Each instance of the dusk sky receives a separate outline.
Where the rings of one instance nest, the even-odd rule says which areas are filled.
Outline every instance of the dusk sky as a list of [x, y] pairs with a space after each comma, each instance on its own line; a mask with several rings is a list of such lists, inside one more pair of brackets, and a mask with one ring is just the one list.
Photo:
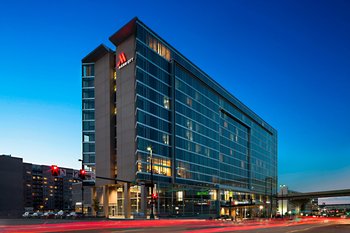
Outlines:
[[285, 184], [295, 191], [311, 191], [350, 188], [350, 1], [306, 1], [302, 0], [276, 1], [240, 1], [236, 0], [226, 1], [80, 1], [65, 0], [55, 1], [26, 1], [6, 0], [0, 2], [0, 78], [0, 153], [23, 158], [25, 162], [79, 168], [81, 155], [81, 59], [101, 43], [115, 49], [108, 38], [132, 18], [136, 16], [261, 117], [278, 131], [278, 162], [279, 184]]

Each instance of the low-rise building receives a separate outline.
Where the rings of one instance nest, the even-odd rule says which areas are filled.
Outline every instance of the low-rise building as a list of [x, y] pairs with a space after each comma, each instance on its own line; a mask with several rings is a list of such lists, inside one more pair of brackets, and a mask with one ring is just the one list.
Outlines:
[[77, 176], [78, 171], [70, 168], [60, 168], [60, 174], [56, 177], [51, 175], [51, 167], [47, 165], [42, 165], [27, 163], [23, 163], [23, 159], [14, 157], [10, 155], [0, 155], [0, 188], [2, 191], [0, 197], [0, 216], [16, 217], [21, 215], [25, 210], [36, 211], [63, 210], [71, 210], [75, 209], [74, 203], [72, 201], [72, 184], [79, 182]]

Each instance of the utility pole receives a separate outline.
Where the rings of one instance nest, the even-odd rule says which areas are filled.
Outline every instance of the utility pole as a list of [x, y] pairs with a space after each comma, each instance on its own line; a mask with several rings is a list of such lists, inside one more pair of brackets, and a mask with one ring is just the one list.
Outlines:
[[283, 197], [284, 199], [283, 193], [284, 195], [283, 190], [283, 188], [287, 185], [280, 185], [281, 194], [282, 200], [282, 212], [281, 210], [282, 216], [282, 220], [284, 217], [284, 212], [283, 214], [284, 210], [283, 205], [284, 200]]
[[149, 146], [147, 147], [147, 151], [151, 152], [150, 153], [150, 157], [151, 177], [151, 208], [150, 219], [155, 219], [153, 210], [154, 208], [154, 195], [153, 191], [154, 187], [153, 174], [153, 163], [152, 152], [153, 154], [152, 148], [153, 147]]
[[[82, 208], [82, 216], [84, 219], [84, 192], [83, 179], [81, 179], [81, 190], [82, 196], [81, 195], [82, 202], [82, 206], [81, 204]], [[82, 165], [82, 168], [80, 169], [84, 170], [84, 168], [83, 159], [79, 159], [78, 161], [81, 161]]]

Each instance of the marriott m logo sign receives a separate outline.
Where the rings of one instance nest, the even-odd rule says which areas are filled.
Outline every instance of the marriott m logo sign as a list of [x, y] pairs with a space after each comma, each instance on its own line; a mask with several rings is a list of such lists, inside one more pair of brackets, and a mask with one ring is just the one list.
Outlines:
[[127, 60], [127, 58], [124, 52], [123, 52], [118, 55], [119, 59], [119, 61], [117, 63], [117, 68], [120, 69], [131, 63], [134, 59], [134, 57], [131, 58]]

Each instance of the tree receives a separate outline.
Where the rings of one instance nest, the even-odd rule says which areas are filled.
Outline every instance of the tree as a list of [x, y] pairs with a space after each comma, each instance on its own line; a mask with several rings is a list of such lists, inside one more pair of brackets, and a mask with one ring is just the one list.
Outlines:
[[93, 208], [95, 212], [95, 216], [98, 216], [99, 206], [100, 203], [98, 199], [96, 198], [94, 198], [93, 201]]

